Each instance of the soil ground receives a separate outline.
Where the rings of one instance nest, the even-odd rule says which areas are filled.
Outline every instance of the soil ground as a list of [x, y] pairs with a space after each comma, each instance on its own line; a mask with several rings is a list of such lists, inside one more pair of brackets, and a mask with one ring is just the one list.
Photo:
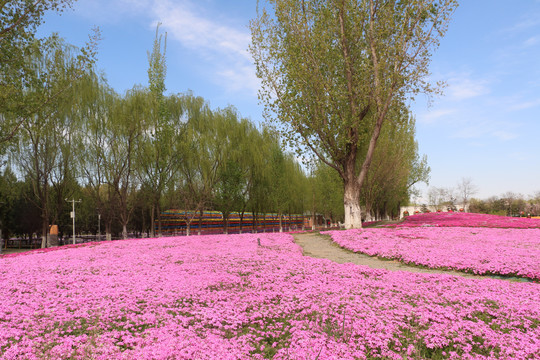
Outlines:
[[384, 260], [344, 249], [332, 241], [328, 235], [322, 235], [318, 233], [299, 233], [294, 234], [295, 242], [303, 248], [303, 255], [318, 258], [325, 258], [333, 261], [337, 263], [353, 263], [359, 265], [366, 265], [372, 268], [379, 269], [384, 269], [392, 271], [405, 271], [419, 273], [444, 274], [448, 274], [460, 276], [468, 278], [487, 278], [483, 276], [474, 275], [461, 272], [429, 269], [406, 265], [398, 261]]

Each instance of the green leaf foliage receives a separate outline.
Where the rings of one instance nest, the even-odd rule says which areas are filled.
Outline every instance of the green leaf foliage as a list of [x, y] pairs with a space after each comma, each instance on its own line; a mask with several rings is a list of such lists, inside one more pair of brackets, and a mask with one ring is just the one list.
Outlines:
[[[96, 59], [97, 51], [97, 44], [100, 38], [99, 28], [95, 28], [87, 44], [81, 49], [76, 51], [71, 47], [74, 61], [69, 64], [70, 68], [63, 69], [60, 73], [54, 73], [50, 67], [44, 66], [47, 61], [56, 56], [62, 58], [58, 51], [65, 51], [67, 47], [59, 45], [58, 35], [54, 34], [44, 39], [40, 39], [36, 37], [37, 28], [42, 24], [45, 13], [50, 11], [61, 12], [72, 6], [74, 0], [47, 0], [37, 1], [16, 0], [0, 2], [0, 114], [2, 122], [0, 124], [0, 145], [11, 141], [21, 127], [22, 123], [30, 119], [39, 112], [46, 111], [46, 108], [63, 96], [64, 92], [92, 66]], [[49, 91], [39, 92], [39, 88], [45, 88]]]
[[[284, 136], [289, 146], [297, 149], [299, 155], [314, 154], [324, 163], [337, 171], [344, 183], [344, 201], [347, 208], [358, 207], [359, 192], [367, 175], [382, 126], [391, 110], [419, 92], [430, 94], [437, 93], [440, 88], [427, 82], [430, 54], [438, 45], [447, 28], [450, 17], [457, 5], [456, 0], [422, 0], [400, 1], [366, 0], [269, 0], [267, 9], [259, 9], [257, 18], [251, 22], [252, 44], [250, 48], [262, 83], [259, 98], [265, 106], [265, 116]], [[360, 218], [346, 212], [346, 225], [359, 226]]]

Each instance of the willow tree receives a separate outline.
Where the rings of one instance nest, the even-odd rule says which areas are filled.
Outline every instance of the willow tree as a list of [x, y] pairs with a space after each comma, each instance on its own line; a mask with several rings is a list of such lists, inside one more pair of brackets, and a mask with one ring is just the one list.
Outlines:
[[260, 132], [252, 122], [243, 117], [239, 122], [238, 126], [235, 132], [235, 136], [239, 139], [236, 146], [233, 146], [232, 159], [238, 163], [241, 175], [241, 193], [239, 197], [239, 206], [235, 210], [240, 213], [240, 232], [243, 232], [243, 222], [246, 211], [254, 199], [255, 188], [259, 186], [259, 181], [266, 157], [263, 150], [263, 139]]
[[262, 146], [258, 132], [254, 125], [247, 119], [242, 117], [234, 107], [230, 106], [223, 110], [219, 110], [216, 114], [222, 114], [227, 120], [227, 124], [223, 129], [219, 142], [224, 142], [227, 146], [221, 149], [223, 158], [218, 170], [213, 199], [214, 209], [223, 213], [224, 233], [228, 233], [230, 215], [234, 212], [238, 212], [240, 219], [240, 232], [242, 232], [243, 218], [248, 202], [258, 164], [261, 160]]
[[[258, 16], [250, 24], [252, 35], [251, 51], [262, 83], [260, 98], [265, 105], [265, 117], [276, 122], [286, 139], [302, 153], [310, 149], [322, 161], [336, 170], [344, 183], [345, 227], [350, 228], [361, 228], [360, 190], [367, 174], [382, 126], [393, 104], [419, 92], [430, 93], [438, 92], [440, 84], [431, 85], [427, 80], [431, 52], [437, 47], [446, 30], [451, 15], [457, 6], [456, 0], [268, 0], [272, 13], [264, 9], [258, 11]], [[363, 144], [368, 144], [365, 158], [357, 159], [359, 150]]]
[[52, 12], [60, 13], [72, 7], [74, 0], [41, 0], [37, 1], [21, 0], [0, 1], [0, 145], [10, 143], [12, 139], [24, 125], [43, 112], [61, 97], [92, 65], [96, 61], [97, 47], [100, 37], [100, 33], [98, 28], [93, 29], [88, 42], [78, 53], [75, 71], [71, 71], [68, 77], [62, 78], [62, 83], [58, 83], [54, 92], [47, 92], [47, 96], [29, 96], [29, 89], [40, 86], [43, 79], [43, 72], [35, 67], [31, 60], [48, 51], [50, 43], [55, 41], [56, 34], [40, 40], [36, 35], [39, 26], [43, 23], [46, 14]]
[[[226, 135], [227, 131], [236, 120], [231, 111], [224, 111], [213, 113], [203, 98], [193, 96], [188, 94], [185, 98], [185, 107], [188, 120], [185, 131], [185, 136], [181, 142], [181, 151], [183, 155], [183, 160], [180, 165], [179, 175], [182, 179], [181, 198], [186, 212], [187, 235], [190, 234], [192, 221], [197, 217], [201, 220], [203, 211], [211, 205], [213, 191], [215, 187], [220, 167], [228, 153], [228, 149], [233, 145]], [[199, 224], [198, 233], [202, 230]]]
[[115, 147], [109, 144], [114, 144], [118, 135], [115, 129], [111, 124], [113, 120], [112, 116], [113, 110], [121, 99], [107, 84], [105, 80], [93, 73], [83, 78], [76, 90], [80, 96], [75, 104], [79, 109], [81, 131], [76, 133], [77, 153], [78, 162], [76, 164], [81, 172], [82, 181], [89, 196], [105, 226], [106, 239], [111, 241], [113, 221], [117, 218], [118, 210], [116, 205], [118, 201], [114, 188], [109, 183], [110, 173], [115, 169], [120, 169], [113, 160], [112, 151]]
[[[38, 77], [32, 84], [25, 89], [25, 96], [36, 103], [43, 104], [40, 111], [26, 118], [20, 123], [21, 133], [17, 143], [13, 144], [12, 148], [18, 169], [32, 183], [34, 203], [41, 210], [42, 230], [42, 247], [47, 247], [48, 226], [51, 219], [51, 186], [55, 189], [57, 194], [66, 190], [64, 186], [74, 174], [69, 165], [71, 161], [73, 144], [72, 135], [77, 125], [73, 116], [74, 108], [69, 105], [76, 93], [64, 91], [65, 84], [79, 72], [77, 50], [56, 37], [52, 37], [45, 47], [39, 52], [32, 55], [28, 65]], [[62, 96], [55, 97], [51, 95], [62, 91]], [[59, 201], [63, 201], [63, 193]]]
[[136, 178], [137, 149], [140, 143], [143, 125], [150, 108], [148, 96], [145, 89], [135, 87], [125, 93], [125, 97], [115, 104], [112, 111], [109, 115], [111, 118], [109, 124], [113, 137], [108, 144], [109, 150], [109, 155], [106, 173], [107, 184], [113, 188], [118, 202], [118, 216], [122, 225], [122, 237], [127, 240], [128, 234], [127, 227], [133, 212], [133, 205], [130, 200], [136, 186], [135, 182]]
[[330, 218], [334, 223], [343, 221], [344, 217], [343, 208], [343, 193], [342, 182], [337, 172], [322, 162], [317, 160], [312, 176], [312, 185], [313, 187], [309, 202], [315, 213], [322, 213], [327, 219]]

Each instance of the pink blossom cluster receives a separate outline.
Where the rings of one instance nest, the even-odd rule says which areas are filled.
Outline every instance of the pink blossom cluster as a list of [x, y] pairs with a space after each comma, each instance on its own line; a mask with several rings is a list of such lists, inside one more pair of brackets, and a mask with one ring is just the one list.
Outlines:
[[0, 254], [0, 258], [4, 257], [5, 258], [21, 256], [32, 254], [41, 253], [47, 253], [52, 251], [63, 250], [70, 248], [74, 248], [87, 246], [91, 246], [97, 244], [99, 244], [99, 242], [87, 242], [89, 243], [75, 244], [69, 244], [58, 247], [42, 248], [34, 249], [26, 251], [13, 253], [4, 254]]
[[465, 227], [449, 228], [445, 227], [429, 227], [425, 228], [379, 228], [359, 230], [335, 231], [327, 232], [338, 245], [352, 251], [399, 261], [409, 264], [433, 268], [457, 270], [477, 274], [491, 274], [522, 277], [536, 280], [540, 280], [540, 230], [534, 229], [469, 228]]
[[435, 212], [418, 214], [406, 217], [401, 224], [395, 225], [397, 227], [417, 227], [421, 226], [426, 227], [430, 226], [447, 227], [481, 227], [514, 228], [540, 228], [540, 219], [535, 218], [513, 217], [494, 215], [471, 213], [445, 212], [438, 213]]
[[385, 271], [352, 264], [338, 264], [329, 260], [304, 257], [290, 235], [277, 233], [183, 237], [105, 242], [88, 246], [0, 259], [0, 359], [369, 359], [437, 358], [462, 359], [540, 358], [540, 287], [535, 283], [514, 283], [495, 279], [475, 280], [446, 275], [432, 275]]

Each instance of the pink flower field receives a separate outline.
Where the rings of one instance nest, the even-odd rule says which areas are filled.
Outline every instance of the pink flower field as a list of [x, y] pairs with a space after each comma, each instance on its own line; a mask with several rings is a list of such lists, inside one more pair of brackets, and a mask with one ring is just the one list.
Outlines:
[[528, 278], [536, 281], [540, 280], [540, 229], [512, 229], [490, 228], [447, 227], [405, 228], [379, 228], [359, 230], [337, 231], [331, 231], [327, 232], [338, 245], [352, 251], [399, 261], [409, 264], [433, 268], [458, 270], [476, 274], [490, 274]]
[[445, 212], [443, 213], [430, 213], [418, 214], [407, 216], [401, 224], [391, 226], [393, 227], [427, 227], [431, 226], [442, 227], [479, 227], [502, 228], [540, 228], [540, 219], [520, 217], [522, 218], [493, 215], [470, 213]]
[[0, 359], [374, 359], [535, 359], [540, 358], [540, 288], [538, 283], [518, 283], [494, 279], [476, 280], [447, 275], [432, 275], [385, 271], [302, 256], [301, 249], [288, 234], [246, 234], [242, 235], [200, 236], [107, 242], [47, 252], [0, 258]]

